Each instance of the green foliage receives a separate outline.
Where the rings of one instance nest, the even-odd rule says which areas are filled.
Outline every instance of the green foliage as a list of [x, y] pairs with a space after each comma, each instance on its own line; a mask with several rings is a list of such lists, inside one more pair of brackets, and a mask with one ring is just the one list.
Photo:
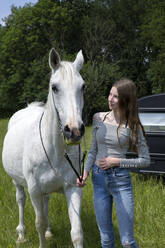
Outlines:
[[121, 77], [126, 77], [131, 79], [136, 82], [138, 93], [138, 97], [154, 93], [158, 93], [165, 90], [164, 77], [164, 69], [165, 45], [164, 41], [165, 5], [165, 1], [151, 0], [144, 1], [128, 0], [97, 0], [93, 1], [79, 0], [39, 0], [36, 5], [27, 4], [23, 7], [18, 7], [12, 6], [11, 13], [5, 20], [5, 26], [0, 26], [0, 116], [8, 116], [28, 103], [32, 101], [46, 101], [49, 81], [49, 76], [48, 55], [51, 48], [54, 46], [62, 58], [70, 58], [73, 60], [76, 53], [82, 48], [85, 59], [83, 73], [87, 86], [85, 97], [85, 107], [84, 112], [87, 123], [90, 123], [93, 113], [107, 109], [107, 95], [110, 87], [114, 81]]
[[104, 111], [108, 110], [108, 102], [107, 98], [111, 87], [114, 82], [115, 81], [122, 77], [121, 73], [120, 73], [118, 65], [112, 64], [111, 65], [106, 62], [102, 61], [103, 62], [96, 66], [94, 66], [89, 62], [85, 64], [82, 71], [83, 79], [84, 79], [86, 84], [85, 97], [84, 116], [85, 122], [88, 126], [89, 123], [92, 118], [93, 114], [99, 111]]
[[142, 36], [146, 44], [147, 56], [147, 62], [148, 60], [150, 66], [149, 67], [147, 72], [147, 76], [150, 81], [152, 85], [152, 94], [157, 93], [164, 92], [165, 90], [165, 85], [164, 80], [165, 72], [164, 74], [165, 69], [165, 65], [164, 61], [165, 57], [165, 43], [164, 39], [165, 35], [165, 2], [163, 1], [158, 1], [154, 0], [152, 1], [148, 1], [148, 3], [150, 7], [146, 9], [146, 14], [144, 18], [144, 22], [142, 26]]

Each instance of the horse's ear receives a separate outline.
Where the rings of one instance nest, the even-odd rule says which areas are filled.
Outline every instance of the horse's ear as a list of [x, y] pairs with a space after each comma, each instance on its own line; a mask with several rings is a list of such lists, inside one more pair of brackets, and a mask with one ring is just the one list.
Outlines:
[[82, 67], [84, 62], [84, 58], [82, 52], [82, 50], [80, 50], [77, 55], [75, 61], [74, 60], [73, 64], [78, 71], [80, 71]]
[[52, 70], [54, 70], [60, 62], [61, 61], [60, 58], [59, 54], [58, 54], [54, 48], [53, 47], [50, 51], [49, 56], [49, 65]]

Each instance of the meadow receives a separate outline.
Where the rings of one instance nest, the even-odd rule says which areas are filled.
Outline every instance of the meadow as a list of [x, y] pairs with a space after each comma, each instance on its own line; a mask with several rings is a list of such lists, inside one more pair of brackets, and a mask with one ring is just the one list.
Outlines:
[[[140, 248], [165, 248], [165, 186], [161, 177], [149, 176], [149, 177], [132, 173], [132, 179], [134, 188], [135, 206], [135, 236]], [[18, 223], [18, 208], [15, 199], [15, 188], [10, 177], [3, 171], [2, 161], [0, 161], [0, 239], [0, 248], [13, 248], [17, 247], [22, 248], [39, 248], [38, 236], [35, 227], [35, 216], [28, 194], [25, 209], [26, 236], [27, 240], [26, 244], [16, 246], [17, 235], [15, 230]], [[47, 241], [47, 248], [71, 248], [72, 246], [70, 236], [70, 224], [67, 211], [67, 206], [65, 198], [62, 194], [52, 194], [49, 209], [49, 213], [52, 229], [54, 236], [52, 239]], [[84, 248], [100, 248], [100, 239], [97, 227], [94, 213], [91, 178], [89, 178], [84, 189], [81, 215], [84, 237]], [[1, 153], [4, 136], [6, 132], [8, 120], [0, 120], [0, 151]], [[114, 228], [116, 239], [116, 248], [121, 248], [115, 207], [113, 212]], [[89, 150], [89, 146], [91, 138], [91, 127], [86, 130], [87, 147]]]

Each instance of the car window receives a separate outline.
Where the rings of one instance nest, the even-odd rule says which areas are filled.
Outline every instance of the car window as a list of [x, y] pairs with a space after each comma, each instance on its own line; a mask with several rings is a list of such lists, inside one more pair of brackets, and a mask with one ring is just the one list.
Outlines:
[[144, 127], [145, 131], [156, 132], [165, 132], [165, 113], [139, 113], [139, 117], [141, 122]]

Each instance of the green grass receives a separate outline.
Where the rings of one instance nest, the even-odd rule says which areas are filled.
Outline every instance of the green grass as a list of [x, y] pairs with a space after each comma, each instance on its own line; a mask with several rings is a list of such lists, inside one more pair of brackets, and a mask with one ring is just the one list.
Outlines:
[[[132, 179], [134, 187], [135, 205], [135, 236], [140, 248], [165, 248], [165, 237], [164, 233], [165, 229], [165, 187], [161, 178], [151, 177], [145, 177], [141, 175], [132, 174]], [[0, 172], [0, 248], [13, 248], [17, 247], [15, 242], [17, 238], [15, 229], [18, 223], [18, 210], [15, 198], [15, 187], [13, 186], [11, 178], [5, 173], [1, 161]], [[67, 210], [67, 206], [65, 198], [62, 194], [52, 194], [50, 202], [50, 210], [49, 212], [52, 229], [54, 235], [53, 239], [47, 242], [47, 248], [68, 248], [72, 247], [70, 236], [70, 225]], [[100, 238], [96, 223], [93, 206], [92, 186], [90, 177], [84, 190], [82, 208], [81, 212], [84, 237], [84, 248], [100, 248]], [[25, 210], [26, 237], [28, 242], [19, 246], [19, 248], [39, 248], [38, 236], [35, 227], [35, 215], [27, 193], [27, 200]], [[3, 140], [6, 132], [7, 120], [0, 120], [0, 149], [2, 149]], [[113, 215], [116, 240], [116, 248], [121, 248], [118, 229], [118, 226], [115, 209], [114, 210]], [[91, 134], [91, 128], [87, 128], [86, 133], [87, 148], [89, 149]]]

